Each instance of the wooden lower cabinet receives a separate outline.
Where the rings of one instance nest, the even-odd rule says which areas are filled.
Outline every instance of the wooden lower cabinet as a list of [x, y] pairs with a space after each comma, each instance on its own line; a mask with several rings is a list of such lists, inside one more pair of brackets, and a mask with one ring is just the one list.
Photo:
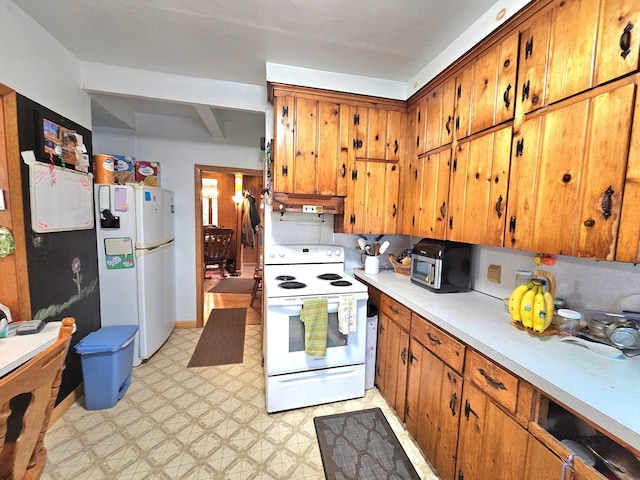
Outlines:
[[380, 307], [376, 359], [376, 385], [389, 404], [393, 407], [400, 419], [404, 421], [406, 398], [410, 327], [411, 323], [411, 311], [398, 302], [383, 294], [380, 299]]
[[453, 479], [455, 471], [457, 438], [462, 392], [462, 377], [412, 337], [409, 358], [409, 368], [405, 422], [408, 430], [442, 479]]
[[507, 480], [520, 479], [524, 478], [526, 452], [530, 434], [520, 424], [490, 400], [489, 396], [469, 382], [465, 382], [462, 400], [462, 415], [460, 422], [457, 456], [456, 478], [462, 480], [498, 480], [502, 479]]
[[382, 347], [384, 351], [382, 353], [382, 380], [378, 385], [378, 387], [385, 398], [394, 409], [401, 420], [404, 420], [405, 405], [406, 399], [407, 373], [407, 365], [409, 350], [409, 333], [392, 320], [385, 314], [381, 312], [380, 317], [383, 321], [378, 325], [383, 327], [383, 331], [378, 333], [385, 337], [382, 346], [379, 342], [377, 347]]
[[[370, 297], [380, 310], [379, 314], [375, 381], [378, 388], [410, 433], [439, 477], [444, 480], [607, 480], [605, 476], [577, 457], [568, 462], [572, 452], [560, 440], [568, 425], [574, 425], [574, 430], [583, 431], [590, 426], [588, 420], [578, 418], [568, 410], [550, 399], [527, 382], [481, 354], [391, 297], [370, 287]], [[560, 432], [553, 430], [558, 423], [564, 427]]]

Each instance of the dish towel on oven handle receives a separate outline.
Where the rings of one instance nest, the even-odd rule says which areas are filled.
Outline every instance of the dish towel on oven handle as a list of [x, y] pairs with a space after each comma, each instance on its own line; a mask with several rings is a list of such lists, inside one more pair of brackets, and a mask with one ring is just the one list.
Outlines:
[[357, 315], [356, 306], [356, 301], [355, 296], [351, 295], [339, 296], [338, 317], [338, 328], [340, 333], [347, 335], [350, 333], [356, 332], [356, 313]]
[[300, 318], [305, 327], [305, 352], [309, 355], [315, 357], [324, 357], [326, 353], [327, 341], [328, 319], [328, 298], [310, 298], [303, 300], [303, 305]]

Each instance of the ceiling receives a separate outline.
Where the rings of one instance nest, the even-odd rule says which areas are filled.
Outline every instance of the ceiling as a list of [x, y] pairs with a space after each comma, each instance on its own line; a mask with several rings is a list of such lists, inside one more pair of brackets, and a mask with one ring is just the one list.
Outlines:
[[[408, 0], [401, 2], [389, 0], [57, 0], [51, 3], [39, 0], [11, 0], [46, 30], [79, 60], [212, 79], [264, 86], [266, 82], [266, 62], [406, 83], [450, 44], [498, 0]], [[130, 108], [139, 113], [198, 116], [194, 106], [131, 98], [126, 100]], [[124, 127], [98, 103], [92, 102], [93, 126]], [[256, 121], [257, 113], [215, 111], [218, 121]]]

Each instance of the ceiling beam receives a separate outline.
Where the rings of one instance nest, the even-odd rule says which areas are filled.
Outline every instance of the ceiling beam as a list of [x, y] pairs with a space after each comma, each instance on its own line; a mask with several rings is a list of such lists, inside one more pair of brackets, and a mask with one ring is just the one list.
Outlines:
[[136, 116], [135, 112], [127, 103], [127, 99], [117, 96], [97, 94], [95, 93], [91, 95], [92, 100], [94, 101], [110, 114], [116, 118], [132, 130], [136, 130]]
[[196, 110], [209, 132], [213, 138], [224, 138], [224, 124], [217, 110], [205, 105], [194, 105], [195, 110]]

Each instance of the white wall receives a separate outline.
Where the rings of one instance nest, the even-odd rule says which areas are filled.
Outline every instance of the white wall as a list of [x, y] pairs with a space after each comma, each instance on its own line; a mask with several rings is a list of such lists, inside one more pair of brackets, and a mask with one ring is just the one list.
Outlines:
[[[259, 149], [259, 144], [256, 140], [256, 148], [251, 148], [211, 143], [210, 137], [203, 136], [194, 128], [189, 119], [172, 117], [162, 117], [155, 115], [138, 115], [137, 120], [138, 129], [134, 135], [131, 131], [102, 129], [94, 131], [94, 147], [97, 152], [133, 155], [136, 159], [160, 162], [161, 186], [171, 190], [175, 193], [176, 214], [175, 218], [176, 268], [175, 284], [176, 288], [176, 317], [178, 321], [196, 321], [196, 280], [195, 239], [196, 217], [195, 213], [194, 164], [259, 170], [263, 169], [263, 153]], [[253, 132], [257, 139], [265, 133], [261, 132]], [[250, 136], [251, 131], [242, 133]]]
[[91, 128], [90, 98], [80, 87], [80, 66], [77, 59], [35, 22], [9, 0], [0, 0], [0, 43], [3, 47], [0, 51], [0, 82], [34, 101], [87, 128]]

